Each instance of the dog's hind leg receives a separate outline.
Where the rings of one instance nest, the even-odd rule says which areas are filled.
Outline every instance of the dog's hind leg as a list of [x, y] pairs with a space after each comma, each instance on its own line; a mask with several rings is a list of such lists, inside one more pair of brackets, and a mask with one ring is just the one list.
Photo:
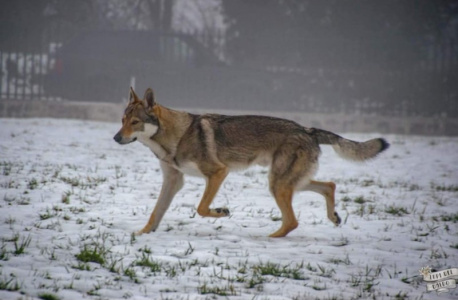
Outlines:
[[205, 217], [215, 217], [217, 218], [227, 216], [229, 215], [229, 210], [221, 208], [211, 209], [209, 208], [219, 188], [226, 177], [228, 173], [227, 167], [222, 167], [207, 178], [207, 182], [205, 190], [203, 196], [197, 209], [198, 215]]
[[293, 188], [287, 185], [279, 184], [275, 184], [271, 187], [272, 193], [281, 212], [282, 216], [282, 225], [280, 229], [273, 233], [268, 236], [271, 237], [283, 237], [296, 228], [297, 228], [298, 224], [297, 220], [294, 213], [292, 205], [292, 200], [294, 191]]
[[171, 167], [167, 164], [161, 161], [161, 166], [163, 173], [163, 183], [162, 188], [155, 207], [150, 217], [148, 222], [143, 229], [137, 232], [136, 235], [140, 235], [144, 233], [148, 233], [156, 230], [165, 213], [169, 207], [175, 195], [182, 187], [184, 183], [183, 174], [179, 171]]
[[284, 143], [275, 153], [273, 158], [269, 176], [269, 183], [270, 191], [277, 203], [282, 215], [282, 226], [275, 232], [268, 236], [273, 237], [284, 237], [298, 226], [298, 222], [295, 216], [292, 204], [293, 196], [297, 182], [302, 178], [307, 178], [313, 170], [310, 166], [309, 161], [313, 159], [308, 150], [296, 145], [293, 143]]
[[325, 197], [326, 201], [327, 212], [327, 216], [337, 227], [341, 223], [341, 219], [335, 211], [335, 191], [336, 187], [335, 183], [331, 182], [325, 182], [315, 181], [311, 180], [309, 184], [305, 186], [300, 189], [302, 191], [312, 191], [320, 194]]

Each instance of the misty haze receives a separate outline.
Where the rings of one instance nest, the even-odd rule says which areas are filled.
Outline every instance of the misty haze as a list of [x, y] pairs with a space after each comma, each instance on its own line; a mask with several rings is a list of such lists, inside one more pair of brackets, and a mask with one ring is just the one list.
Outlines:
[[[133, 85], [140, 92], [152, 86], [159, 102], [170, 107], [217, 111], [221, 110], [307, 114], [313, 114], [339, 115], [330, 119], [330, 129], [346, 131], [374, 131], [387, 132], [456, 134], [458, 111], [458, 48], [457, 44], [458, 28], [457, 6], [455, 2], [419, 1], [241, 1], [235, 0], [151, 1], [32, 1], [2, 1], [0, 34], [1, 102], [3, 115], [30, 115], [34, 113], [21, 111], [18, 103], [23, 101], [56, 100], [60, 101], [122, 103], [126, 101], [129, 86]], [[377, 123], [374, 129], [354, 125], [356, 119], [365, 117]], [[410, 123], [391, 126], [408, 119]]]

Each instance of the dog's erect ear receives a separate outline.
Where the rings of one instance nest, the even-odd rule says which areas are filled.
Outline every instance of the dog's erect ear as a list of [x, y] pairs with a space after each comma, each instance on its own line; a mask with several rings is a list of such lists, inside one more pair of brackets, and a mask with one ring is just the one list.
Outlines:
[[139, 99], [132, 87], [130, 87], [129, 100], [129, 104], [130, 104], [136, 101], [139, 101]]
[[149, 88], [145, 91], [144, 98], [145, 99], [143, 99], [145, 103], [147, 108], [150, 109], [156, 104], [155, 102], [153, 90], [150, 88]]

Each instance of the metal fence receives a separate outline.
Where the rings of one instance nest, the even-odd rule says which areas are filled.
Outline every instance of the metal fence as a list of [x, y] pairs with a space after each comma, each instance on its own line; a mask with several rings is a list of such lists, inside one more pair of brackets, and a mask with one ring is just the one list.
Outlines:
[[[62, 99], [85, 101], [121, 102], [126, 96], [129, 84], [135, 84], [140, 91], [150, 86], [155, 89], [161, 102], [171, 106], [261, 110], [305, 111], [309, 112], [405, 115], [439, 115], [458, 117], [458, 46], [453, 41], [423, 45], [423, 55], [419, 58], [411, 56], [407, 65], [403, 56], [396, 56], [404, 63], [396, 63], [396, 59], [389, 60], [389, 55], [396, 55], [396, 49], [383, 50], [386, 45], [376, 40], [369, 48], [367, 42], [355, 43], [327, 40], [320, 42], [303, 40], [310, 46], [304, 56], [310, 58], [295, 65], [276, 61], [249, 59], [243, 63], [227, 63], [225, 56], [223, 35], [209, 35], [194, 33], [109, 32], [83, 33], [66, 40], [56, 36], [48, 37], [41, 46], [0, 47], [0, 98], [10, 100], [43, 100]], [[388, 59], [392, 65], [383, 64]], [[377, 59], [385, 54], [384, 59]]]

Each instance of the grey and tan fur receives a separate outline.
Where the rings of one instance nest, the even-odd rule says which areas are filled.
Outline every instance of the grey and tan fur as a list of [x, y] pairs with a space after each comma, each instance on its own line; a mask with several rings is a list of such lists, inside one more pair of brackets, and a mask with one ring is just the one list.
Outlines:
[[146, 91], [143, 100], [140, 100], [131, 87], [130, 94], [130, 101], [123, 116], [122, 127], [113, 139], [120, 144], [127, 144], [137, 140], [149, 148], [159, 159], [163, 174], [163, 185], [156, 205], [147, 223], [137, 234], [149, 233], [156, 230], [175, 195], [183, 186], [183, 174], [203, 177], [206, 181], [206, 188], [197, 210], [198, 214], [204, 217], [223, 217], [229, 215], [229, 210], [224, 208], [209, 208], [220, 186], [230, 171], [241, 169], [257, 164], [270, 167], [269, 178], [270, 190], [282, 214], [282, 226], [269, 237], [284, 237], [298, 226], [292, 205], [293, 194], [297, 191], [314, 191], [324, 196], [326, 200], [327, 216], [336, 226], [342, 221], [334, 210], [335, 202], [334, 196], [336, 185], [332, 182], [313, 181], [313, 177], [317, 170], [321, 144], [330, 144], [341, 157], [355, 161], [363, 161], [371, 158], [388, 148], [389, 144], [383, 139], [374, 139], [364, 142], [356, 142], [341, 137], [333, 133], [319, 129], [307, 128], [289, 120], [263, 116], [229, 116], [213, 114], [196, 115], [167, 108], [156, 103], [151, 88]]

